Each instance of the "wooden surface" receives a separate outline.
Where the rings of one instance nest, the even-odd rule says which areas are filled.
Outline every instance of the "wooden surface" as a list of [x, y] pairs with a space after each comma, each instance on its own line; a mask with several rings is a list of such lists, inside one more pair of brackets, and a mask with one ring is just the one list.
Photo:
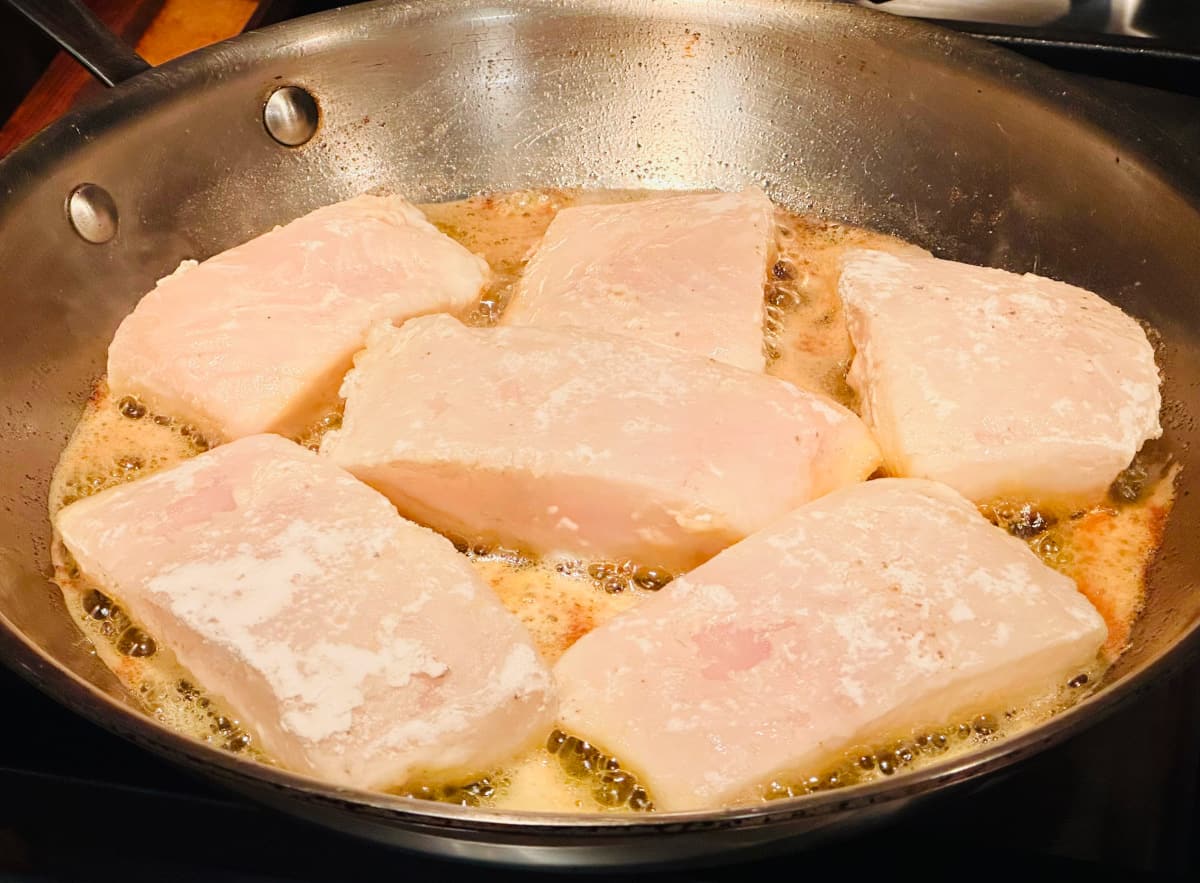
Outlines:
[[260, 0], [167, 0], [137, 42], [137, 52], [152, 65], [157, 65], [194, 50], [239, 34], [261, 5]]
[[[147, 61], [156, 65], [198, 48], [238, 34], [269, 0], [90, 0], [87, 4], [107, 26], [136, 48]], [[76, 104], [104, 89], [76, 62], [64, 52], [59, 52], [25, 99], [0, 129], [0, 157], [48, 125]]]

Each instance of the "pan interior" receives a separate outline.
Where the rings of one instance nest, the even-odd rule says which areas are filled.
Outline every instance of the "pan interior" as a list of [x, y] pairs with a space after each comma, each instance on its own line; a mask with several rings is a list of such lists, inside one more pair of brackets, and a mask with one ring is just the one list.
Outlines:
[[[46, 500], [49, 477], [118, 323], [145, 290], [184, 259], [208, 256], [322, 204], [375, 188], [394, 190], [420, 202], [529, 187], [728, 189], [756, 182], [781, 204], [901, 236], [948, 258], [1059, 277], [1096, 291], [1158, 330], [1167, 439], [1185, 461], [1198, 430], [1192, 415], [1200, 375], [1195, 280], [1200, 274], [1200, 212], [1178, 182], [1112, 132], [1132, 123], [1052, 74], [935, 30], [824, 4], [782, 3], [704, 4], [669, 2], [547, 5], [539, 2], [379, 4], [299, 21], [210, 50], [133, 81], [52, 128], [0, 166], [0, 264], [6, 271], [0, 339], [0, 605], [1, 645], [30, 673], [62, 693], [66, 670], [120, 702], [135, 705], [86, 647], [50, 583]], [[1189, 529], [1200, 516], [1200, 470], [1186, 469], [1132, 646], [1109, 675], [1108, 692], [1123, 689], [1193, 631], [1200, 613], [1200, 561], [1188, 551]], [[322, 119], [316, 138], [299, 148], [282, 147], [261, 126], [262, 103], [281, 84], [299, 85], [316, 97]], [[120, 214], [117, 237], [99, 246], [74, 235], [63, 207], [70, 191], [86, 181], [106, 188]]]

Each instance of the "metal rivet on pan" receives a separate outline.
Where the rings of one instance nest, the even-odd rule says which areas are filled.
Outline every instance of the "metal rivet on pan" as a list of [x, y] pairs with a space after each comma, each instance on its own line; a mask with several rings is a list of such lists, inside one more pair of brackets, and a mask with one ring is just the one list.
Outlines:
[[67, 200], [67, 212], [70, 223], [79, 236], [90, 243], [101, 244], [109, 241], [116, 235], [118, 224], [118, 214], [115, 202], [110, 194], [101, 186], [90, 183], [84, 183], [75, 188], [70, 194]]
[[263, 111], [263, 119], [266, 130], [277, 142], [286, 146], [299, 146], [311, 139], [317, 130], [320, 115], [317, 103], [311, 94], [298, 86], [284, 86], [275, 90], [266, 101]]

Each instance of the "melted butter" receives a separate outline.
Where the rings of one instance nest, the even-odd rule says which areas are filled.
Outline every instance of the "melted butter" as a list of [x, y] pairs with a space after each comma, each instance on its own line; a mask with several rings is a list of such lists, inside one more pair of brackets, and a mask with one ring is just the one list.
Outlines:
[[1109, 632], [1104, 653], [1113, 660], [1128, 646], [1133, 625], [1145, 604], [1145, 572], [1160, 542], [1166, 518], [1173, 502], [1175, 485], [1173, 473], [1159, 481], [1142, 505], [1121, 507], [1098, 507], [1069, 522], [1056, 533], [1060, 559], [1049, 563], [1072, 578], [1105, 619]]
[[[1133, 626], [1145, 603], [1146, 571], [1160, 543], [1167, 516], [1173, 504], [1178, 464], [1164, 464], [1158, 477], [1148, 481], [1134, 504], [1121, 504], [1110, 499], [1088, 508], [1049, 504], [1038, 506], [1021, 501], [1001, 500], [980, 508], [993, 521], [1024, 539], [1045, 563], [1073, 579], [1080, 590], [1104, 618], [1109, 634], [1102, 654], [1111, 663], [1128, 647]], [[1034, 531], [1028, 524], [1031, 511], [1047, 525]]]
[[634, 604], [642, 593], [629, 589], [613, 593], [606, 591], [582, 570], [506, 557], [472, 556], [473, 563], [510, 612], [517, 616], [530, 632], [544, 660], [551, 666], [578, 639]]
[[497, 808], [554, 812], [593, 812], [607, 809], [597, 803], [587, 780], [567, 774], [554, 756], [543, 748], [524, 756], [512, 764], [508, 771], [507, 782], [490, 803]]
[[576, 205], [629, 202], [646, 196], [642, 191], [525, 190], [507, 193], [482, 195], [454, 202], [421, 205], [429, 220], [443, 232], [486, 260], [493, 271], [491, 282], [481, 296], [479, 305], [467, 319], [468, 324], [491, 325], [497, 321], [508, 301], [530, 255], [558, 211]]
[[[56, 581], [61, 588], [67, 610], [104, 663], [156, 719], [170, 727], [232, 751], [247, 751], [265, 763], [271, 760], [257, 750], [254, 734], [248, 731], [220, 698], [198, 690], [191, 676], [167, 648], [156, 644], [152, 655], [138, 656], [122, 652], [122, 638], [139, 626], [117, 603], [97, 604], [97, 589], [80, 574], [56, 531], [51, 549]], [[113, 400], [103, 380], [96, 387], [54, 473], [48, 495], [51, 516], [78, 499], [173, 466], [207, 449], [207, 442], [191, 428], [163, 416], [144, 413], [134, 418], [128, 416], [130, 402]]]
[[845, 378], [854, 352], [837, 292], [837, 282], [842, 254], [849, 248], [868, 248], [894, 252], [921, 251], [906, 242], [874, 232], [798, 215], [777, 207], [776, 212], [775, 260], [768, 272], [765, 288], [765, 349], [768, 360], [767, 372], [810, 390], [822, 393], [854, 409], [856, 399]]
[[[889, 736], [830, 758], [821, 769], [785, 772], [744, 798], [748, 803], [867, 781], [968, 751], [1037, 723], [1070, 704], [1097, 684], [1105, 665], [1124, 648], [1145, 596], [1145, 571], [1158, 545], [1173, 496], [1173, 473], [1168, 471], [1131, 503], [1110, 502], [1081, 511], [1046, 511], [1053, 524], [1024, 538], [1046, 563], [1073, 578], [1106, 619], [1111, 633], [1104, 657], [1082, 685], [1064, 687], [1019, 709], [983, 709], [971, 720], [926, 723], [926, 728]], [[909, 251], [914, 247], [893, 238], [777, 209], [774, 257], [763, 286], [766, 311], [764, 343], [770, 373], [853, 406], [855, 398], [844, 380], [853, 351], [835, 288], [840, 255], [850, 246]], [[57, 579], [70, 612], [100, 657], [159, 721], [197, 738], [269, 761], [219, 697], [201, 692], [166, 647], [144, 658], [120, 653], [120, 635], [137, 624], [121, 611], [97, 619], [88, 586], [56, 537], [53, 549]], [[551, 664], [578, 638], [639, 601], [646, 594], [628, 579], [618, 592], [612, 579], [589, 576], [587, 563], [549, 565], [498, 551], [478, 550], [470, 560], [506, 606], [528, 627], [543, 657]], [[101, 489], [169, 467], [208, 447], [193, 429], [153, 415], [128, 416], [100, 382], [60, 460], [50, 488], [50, 513]], [[630, 201], [646, 194], [624, 191], [593, 192], [533, 189], [422, 207], [435, 225], [487, 259], [495, 274], [468, 321], [485, 326], [497, 321], [530, 254], [558, 209], [580, 203]], [[475, 784], [408, 788], [407, 793], [499, 808], [554, 811], [630, 811], [629, 801], [613, 807], [599, 798], [605, 772], [581, 771], [577, 758], [551, 752], [543, 743]], [[335, 409], [295, 439], [316, 448], [323, 433], [341, 421]], [[982, 510], [1005, 528], [1026, 502], [1007, 499]], [[587, 751], [618, 764], [584, 742]]]
[[884, 779], [901, 772], [913, 772], [935, 763], [959, 757], [1020, 732], [1071, 706], [1094, 689], [1104, 671], [1105, 663], [1099, 660], [1091, 670], [1080, 672], [1051, 692], [1018, 708], [998, 709], [934, 726], [921, 727], [846, 749], [822, 767], [812, 770], [784, 772], [745, 796], [741, 802], [770, 801]]

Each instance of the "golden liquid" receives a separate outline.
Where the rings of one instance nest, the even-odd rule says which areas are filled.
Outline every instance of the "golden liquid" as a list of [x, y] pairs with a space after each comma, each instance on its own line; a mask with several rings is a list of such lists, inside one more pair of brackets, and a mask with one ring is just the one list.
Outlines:
[[[1111, 638], [1094, 670], [1022, 709], [982, 708], [968, 721], [925, 721], [913, 732], [885, 734], [873, 745], [855, 746], [818, 768], [762, 784], [742, 802], [768, 800], [865, 781], [970, 750], [1041, 721], [1089, 691], [1125, 645], [1144, 600], [1146, 567], [1155, 553], [1172, 500], [1174, 471], [1159, 464], [1123, 502], [1109, 501], [1086, 510], [1038, 511], [1046, 526], [1021, 513], [1026, 501], [1006, 500], [981, 508], [993, 521], [1025, 538], [1046, 563], [1072, 577], [1107, 620]], [[776, 252], [764, 283], [767, 372], [854, 406], [845, 377], [853, 351], [835, 288], [840, 255], [848, 246], [910, 251], [913, 246], [883, 235], [776, 209]], [[271, 762], [218, 697], [204, 694], [163, 646], [144, 656], [146, 637], [124, 613], [100, 602], [56, 537], [54, 548], [57, 578], [70, 611], [103, 660], [161, 722], [203, 740]], [[645, 597], [663, 577], [636, 569], [636, 562], [580, 562], [552, 567], [503, 550], [464, 550], [507, 608], [527, 626], [547, 663], [552, 665], [575, 640]], [[627, 811], [647, 808], [653, 793], [630, 792], [636, 775], [590, 746], [572, 740], [555, 754], [542, 744], [500, 770], [481, 770], [475, 783], [407, 783], [401, 794], [504, 808], [555, 811]], [[114, 401], [100, 382], [61, 458], [51, 484], [50, 512], [101, 489], [163, 469], [207, 449], [207, 440], [164, 415], [139, 414], [136, 403]], [[469, 321], [484, 326], [498, 320], [529, 255], [559, 208], [583, 203], [629, 201], [651, 194], [643, 192], [532, 190], [422, 206], [432, 223], [487, 260], [495, 274]], [[295, 440], [316, 448], [323, 432], [341, 422], [333, 412]]]

